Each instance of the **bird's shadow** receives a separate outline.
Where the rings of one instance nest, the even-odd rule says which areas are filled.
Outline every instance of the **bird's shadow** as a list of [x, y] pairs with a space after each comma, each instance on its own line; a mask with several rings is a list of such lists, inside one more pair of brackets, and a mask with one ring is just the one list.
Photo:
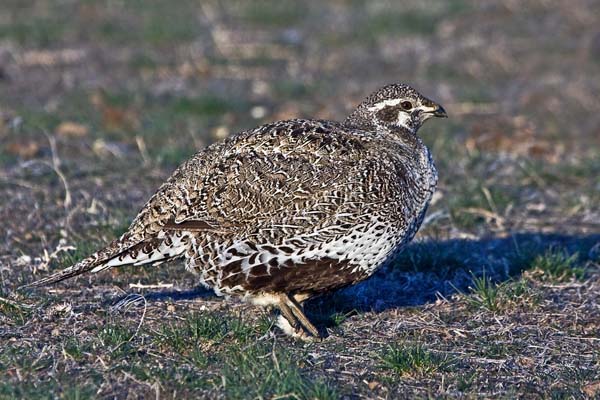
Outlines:
[[189, 300], [199, 300], [216, 297], [215, 296], [214, 292], [201, 286], [198, 286], [193, 288], [185, 290], [174, 290], [154, 292], [150, 292], [144, 295], [145, 299], [149, 302], [164, 301], [168, 300], [172, 301]]
[[[495, 284], [516, 278], [533, 266], [538, 258], [554, 254], [562, 254], [566, 258], [576, 255], [576, 266], [588, 265], [600, 261], [600, 234], [579, 236], [558, 234], [519, 233], [504, 237], [492, 237], [476, 240], [459, 239], [443, 240], [426, 240], [413, 242], [392, 262], [369, 279], [358, 284], [306, 302], [306, 313], [319, 327], [329, 327], [337, 325], [338, 321], [353, 313], [378, 312], [396, 308], [421, 305], [433, 302], [442, 297], [447, 297], [459, 291], [468, 292], [474, 278], [484, 276]], [[169, 290], [144, 293], [144, 297], [147, 302], [171, 300], [200, 300], [214, 297], [213, 292], [200, 286], [184, 291]], [[116, 302], [124, 300], [124, 296]]]
[[592, 266], [597, 272], [600, 259], [600, 234], [582, 235], [520, 233], [504, 237], [493, 237], [475, 240], [462, 239], [417, 241], [408, 246], [395, 260], [364, 282], [313, 300], [306, 304], [307, 314], [321, 326], [332, 327], [352, 313], [377, 312], [403, 307], [416, 306], [434, 302], [440, 298], [446, 298], [458, 292], [469, 293], [475, 279], [483, 277], [491, 284], [499, 284], [518, 277], [526, 271], [533, 268], [544, 259], [564, 260], [572, 268], [576, 268], [580, 271]]

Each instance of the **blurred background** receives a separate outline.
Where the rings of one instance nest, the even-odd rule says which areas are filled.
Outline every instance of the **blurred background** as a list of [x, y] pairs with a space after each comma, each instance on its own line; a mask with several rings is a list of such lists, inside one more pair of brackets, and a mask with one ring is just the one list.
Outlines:
[[342, 120], [362, 98], [384, 84], [404, 81], [445, 106], [451, 118], [427, 124], [421, 132], [437, 162], [441, 180], [425, 234], [470, 237], [514, 231], [559, 231], [588, 232], [597, 230], [599, 221], [600, 63], [599, 1], [441, 1], [231, 1], [87, 0], [3, 0], [0, 6], [0, 217], [5, 220], [19, 214], [18, 222], [6, 230], [5, 250], [14, 255], [15, 243], [38, 253], [41, 245], [74, 235], [107, 235], [101, 241], [122, 230], [145, 200], [179, 163], [199, 149], [230, 134], [273, 120], [302, 117]]

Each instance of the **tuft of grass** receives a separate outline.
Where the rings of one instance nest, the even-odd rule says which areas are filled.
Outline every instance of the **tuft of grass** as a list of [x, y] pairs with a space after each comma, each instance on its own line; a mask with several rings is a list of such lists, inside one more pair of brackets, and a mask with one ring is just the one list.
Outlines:
[[[32, 313], [29, 308], [15, 301], [7, 299], [0, 297], [0, 316], [1, 315], [7, 318], [17, 325], [24, 325], [29, 319]], [[0, 295], [1, 297], [3, 293], [0, 289]]]
[[517, 303], [523, 303], [526, 301], [533, 305], [537, 305], [539, 302], [539, 294], [533, 291], [525, 279], [521, 279], [514, 281], [508, 281], [504, 282], [501, 286], [501, 298], [503, 298], [514, 304]]
[[473, 385], [477, 378], [476, 373], [466, 373], [458, 376], [456, 383], [456, 385], [457, 389], [461, 392], [465, 392], [469, 390]]
[[173, 323], [165, 326], [160, 333], [160, 344], [198, 364], [206, 363], [208, 359], [204, 354], [204, 349], [208, 347], [226, 340], [233, 341], [240, 343], [247, 343], [255, 336], [255, 332], [253, 328], [246, 324], [238, 317], [230, 319], [216, 313], [200, 314], [196, 313], [192, 313], [180, 323]]
[[[33, 374], [39, 371], [45, 370], [53, 365], [53, 358], [49, 355], [47, 353], [41, 352], [33, 346], [24, 346], [17, 348], [13, 348], [9, 347], [5, 350], [4, 347], [0, 353], [0, 373], [5, 372], [4, 366], [11, 366], [25, 374]], [[2, 381], [1, 376], [0, 374], [0, 381]]]
[[[53, 356], [35, 346], [25, 344], [18, 347], [7, 346], [0, 349], [0, 399], [45, 399], [64, 398], [68, 399], [87, 398], [93, 398], [98, 388], [91, 380], [97, 382], [97, 378], [102, 376], [98, 373], [78, 370], [76, 374], [66, 372], [61, 368], [56, 369], [56, 361], [60, 357], [57, 353]], [[37, 379], [35, 378], [38, 373], [42, 375]], [[14, 379], [16, 374], [20, 379]]]
[[578, 266], [579, 254], [577, 253], [570, 255], [564, 250], [553, 248], [548, 250], [543, 254], [536, 256], [531, 265], [531, 271], [530, 276], [545, 282], [564, 282], [572, 280], [582, 280], [585, 276], [585, 268]]
[[224, 367], [222, 371], [222, 379], [226, 398], [233, 399], [260, 398], [320, 399], [339, 399], [339, 394], [322, 379], [314, 379], [304, 374], [293, 355], [281, 349], [275, 349], [263, 344], [256, 344], [244, 348], [230, 347], [224, 357]]
[[76, 400], [96, 397], [97, 391], [97, 387], [90, 385], [82, 385], [72, 384], [69, 380], [69, 376], [61, 376], [62, 382], [57, 382], [52, 379], [43, 380], [34, 385], [26, 380], [19, 382], [0, 382], [0, 399], [49, 399], [58, 398], [72, 400]]
[[388, 346], [380, 356], [381, 363], [381, 367], [385, 369], [390, 370], [401, 376], [421, 376], [430, 375], [438, 371], [447, 369], [452, 362], [450, 358], [446, 356], [440, 356], [426, 349], [421, 343], [405, 343], [407, 342]]
[[331, 316], [330, 320], [334, 327], [338, 327], [339, 326], [350, 317], [359, 313], [354, 309], [347, 312], [337, 312], [331, 315]]
[[523, 350], [515, 345], [505, 341], [501, 338], [494, 337], [490, 337], [483, 341], [477, 341], [478, 349], [477, 354], [484, 357], [494, 359], [501, 359], [509, 357], [514, 354], [517, 354]]
[[121, 325], [114, 321], [108, 321], [99, 331], [100, 346], [110, 349], [109, 355], [115, 359], [126, 356], [132, 352], [133, 348], [130, 344], [130, 339], [132, 338], [133, 332], [128, 328]]
[[476, 276], [472, 274], [472, 286], [469, 287], [470, 293], [466, 294], [455, 287], [455, 290], [464, 296], [469, 305], [474, 309], [484, 309], [493, 313], [500, 313], [507, 310], [511, 310], [518, 306], [523, 307], [534, 306], [539, 303], [539, 295], [530, 287], [525, 279], [515, 280], [510, 280], [500, 283], [493, 282], [486, 274], [484, 269], [481, 276]]
[[470, 288], [471, 292], [471, 296], [467, 298], [471, 304], [475, 305], [478, 308], [484, 308], [492, 312], [496, 312], [500, 310], [500, 285], [493, 284], [486, 274], [484, 269], [482, 276], [478, 277], [474, 275], [472, 280], [473, 286]]
[[160, 343], [164, 346], [166, 346], [175, 352], [185, 356], [189, 355], [189, 349], [197, 348], [203, 343], [210, 341], [212, 342], [221, 340], [227, 334], [227, 329], [225, 321], [212, 314], [206, 315], [193, 313], [186, 318], [180, 323], [172, 323], [164, 326], [160, 333], [161, 337]]
[[131, 333], [128, 329], [113, 322], [114, 323], [107, 323], [99, 332], [99, 337], [101, 341], [103, 346], [110, 347], [116, 347], [129, 340], [131, 336]]
[[90, 348], [87, 344], [83, 342], [77, 337], [68, 337], [63, 346], [64, 353], [68, 355], [77, 361], [83, 360], [85, 357], [85, 353], [89, 352]]

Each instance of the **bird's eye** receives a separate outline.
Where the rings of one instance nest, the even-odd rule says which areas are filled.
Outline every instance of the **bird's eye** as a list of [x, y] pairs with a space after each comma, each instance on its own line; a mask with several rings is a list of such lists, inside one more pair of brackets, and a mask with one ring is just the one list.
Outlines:
[[404, 101], [400, 103], [401, 107], [405, 110], [409, 110], [413, 108], [413, 106], [411, 102], [409, 101]]

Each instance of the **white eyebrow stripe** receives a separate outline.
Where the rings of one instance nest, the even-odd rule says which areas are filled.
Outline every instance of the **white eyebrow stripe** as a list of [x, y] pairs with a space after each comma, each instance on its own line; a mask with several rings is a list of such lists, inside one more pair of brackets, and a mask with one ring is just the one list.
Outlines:
[[393, 99], [389, 100], [385, 100], [376, 104], [373, 106], [368, 108], [369, 111], [378, 111], [386, 107], [391, 106], [395, 106], [399, 104], [399, 103], [403, 101], [403, 99]]

